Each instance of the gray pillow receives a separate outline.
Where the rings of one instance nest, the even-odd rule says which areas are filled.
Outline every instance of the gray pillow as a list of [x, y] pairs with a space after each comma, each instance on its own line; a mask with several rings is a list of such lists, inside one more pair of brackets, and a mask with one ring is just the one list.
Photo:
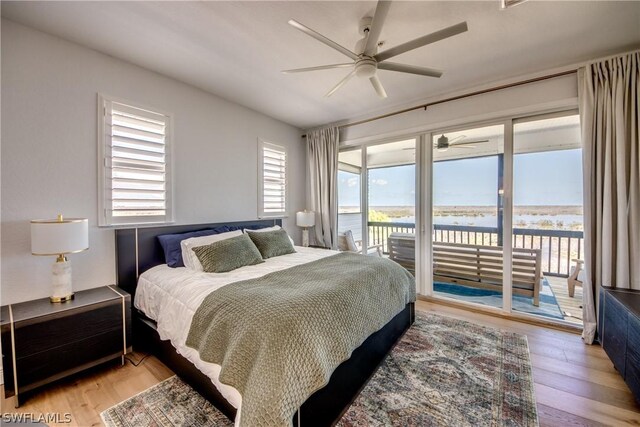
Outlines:
[[258, 264], [264, 262], [257, 247], [246, 234], [215, 242], [209, 245], [192, 248], [203, 267], [204, 272], [213, 273], [211, 272], [219, 273], [231, 271], [244, 266]]
[[247, 233], [257, 248], [264, 259], [296, 252], [285, 230], [281, 229], [277, 230], [265, 232], [253, 231], [247, 230]]

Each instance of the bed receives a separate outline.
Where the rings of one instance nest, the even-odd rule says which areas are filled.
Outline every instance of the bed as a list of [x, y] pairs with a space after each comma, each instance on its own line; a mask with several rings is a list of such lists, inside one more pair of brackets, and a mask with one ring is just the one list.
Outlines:
[[[172, 233], [182, 233], [225, 225], [237, 228], [258, 228], [281, 224], [279, 219], [241, 222], [141, 228], [116, 230], [117, 271], [118, 285], [134, 297], [134, 348], [154, 354], [178, 375], [231, 419], [235, 418], [237, 408], [242, 400], [240, 393], [234, 388], [221, 383], [217, 378], [220, 372], [220, 366], [200, 360], [197, 352], [184, 344], [187, 328], [195, 310], [202, 300], [215, 288], [261, 275], [268, 271], [276, 271], [330, 257], [335, 252], [327, 250], [296, 247], [297, 253], [271, 259], [259, 266], [242, 268], [235, 274], [224, 274], [212, 284], [209, 275], [188, 273], [181, 268], [171, 269], [165, 265], [164, 254], [156, 236]], [[395, 344], [414, 321], [414, 303], [409, 302], [383, 326], [367, 338], [333, 371], [327, 384], [309, 396], [292, 417], [292, 425], [327, 426], [335, 424]], [[175, 287], [172, 283], [185, 283], [189, 286]], [[183, 292], [189, 295], [165, 296]], [[167, 323], [166, 318], [176, 319]]]

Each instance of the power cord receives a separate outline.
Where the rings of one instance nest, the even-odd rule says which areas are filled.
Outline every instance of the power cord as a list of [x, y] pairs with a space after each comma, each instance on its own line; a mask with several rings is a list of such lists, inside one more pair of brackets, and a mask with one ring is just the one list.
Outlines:
[[133, 360], [126, 356], [123, 357], [128, 361], [135, 367], [137, 367], [144, 362], [144, 360], [151, 356], [151, 354], [145, 354], [147, 355], [143, 356], [136, 364]]

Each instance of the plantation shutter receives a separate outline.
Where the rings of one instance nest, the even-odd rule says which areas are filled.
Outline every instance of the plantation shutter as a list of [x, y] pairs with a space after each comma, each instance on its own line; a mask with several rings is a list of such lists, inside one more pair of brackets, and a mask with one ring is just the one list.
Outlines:
[[283, 147], [265, 142], [261, 142], [261, 192], [260, 196], [261, 214], [262, 217], [275, 216], [283, 216], [286, 212], [287, 179], [286, 178], [286, 151]]
[[103, 199], [104, 225], [151, 223], [171, 222], [169, 168], [168, 131], [171, 120], [167, 115], [105, 99], [104, 104], [104, 195]]

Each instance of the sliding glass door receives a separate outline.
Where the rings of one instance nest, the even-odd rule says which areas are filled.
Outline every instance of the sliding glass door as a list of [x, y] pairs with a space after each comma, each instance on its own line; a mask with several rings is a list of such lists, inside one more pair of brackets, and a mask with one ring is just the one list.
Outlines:
[[421, 294], [489, 310], [581, 324], [581, 291], [583, 242], [581, 146], [577, 111], [571, 111], [527, 117], [507, 117], [489, 123], [438, 130], [415, 137], [345, 148], [340, 154], [339, 191], [339, 231], [351, 230], [360, 252], [391, 258], [418, 277], [418, 289]]
[[486, 126], [432, 134], [432, 220], [433, 224], [432, 249], [433, 294], [437, 296], [502, 309], [502, 269], [503, 219], [503, 176], [504, 154], [504, 125]]
[[416, 275], [416, 233], [416, 139], [407, 139], [388, 143], [375, 145], [367, 147], [366, 165], [367, 179], [367, 201], [368, 253], [386, 257], [402, 265], [413, 274]]
[[532, 314], [541, 318], [563, 320], [582, 325], [582, 288], [571, 281], [581, 278], [580, 270], [574, 273], [576, 277], [570, 278], [576, 268], [581, 269], [580, 259], [583, 252], [582, 155], [580, 140], [579, 117], [576, 112], [566, 115], [516, 120], [513, 126], [513, 242], [512, 281], [513, 285], [512, 310], [518, 312]]
[[410, 138], [397, 141], [372, 145], [362, 148], [351, 148], [343, 150], [339, 153], [338, 191], [338, 223], [339, 243], [342, 249], [358, 251], [371, 256], [387, 257], [402, 265], [413, 274], [416, 274], [416, 148], [416, 138]]
[[363, 211], [361, 186], [362, 164], [362, 149], [354, 149], [339, 152], [338, 167], [338, 222], [339, 246], [343, 249], [355, 249], [354, 247], [349, 248], [345, 239], [345, 233], [349, 234], [350, 238], [353, 243], [362, 241], [363, 225]]

